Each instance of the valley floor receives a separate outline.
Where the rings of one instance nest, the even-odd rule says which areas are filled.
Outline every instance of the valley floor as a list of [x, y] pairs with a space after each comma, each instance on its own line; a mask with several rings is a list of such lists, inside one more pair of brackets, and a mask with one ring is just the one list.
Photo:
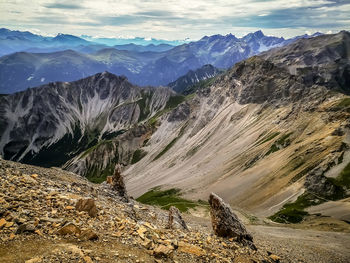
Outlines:
[[249, 228], [255, 238], [255, 242], [259, 248], [263, 248], [282, 257], [281, 262], [313, 262], [318, 263], [341, 262], [345, 263], [350, 262], [350, 233], [345, 233], [321, 231], [287, 228], [289, 227], [275, 227], [258, 225], [256, 226], [250, 226]]
[[[261, 222], [257, 224], [249, 224], [249, 219], [242, 214], [236, 211], [240, 218], [246, 225], [248, 229], [252, 234], [254, 238], [254, 242], [258, 248], [268, 251], [281, 257], [280, 262], [290, 263], [294, 262], [321, 263], [328, 263], [333, 262], [342, 263], [346, 263], [350, 262], [350, 224], [341, 221], [328, 218], [307, 219], [303, 224], [292, 224], [288, 226], [283, 224], [271, 223], [271, 225]], [[210, 218], [205, 218], [192, 217], [187, 220], [195, 221], [207, 228], [210, 232]], [[329, 231], [334, 228], [337, 232]], [[324, 229], [322, 231], [315, 229]]]

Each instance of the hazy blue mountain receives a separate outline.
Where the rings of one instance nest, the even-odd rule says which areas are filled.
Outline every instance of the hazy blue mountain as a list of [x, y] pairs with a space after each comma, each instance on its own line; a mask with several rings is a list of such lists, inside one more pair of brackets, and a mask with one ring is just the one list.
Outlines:
[[91, 58], [87, 55], [70, 50], [51, 53], [34, 53], [20, 52], [5, 56], [0, 59], [0, 77], [1, 81], [0, 86], [1, 93], [11, 93], [35, 86], [61, 79], [61, 80], [66, 81], [74, 80], [89, 76], [97, 72], [102, 72], [105, 67], [103, 64]]
[[109, 38], [105, 37], [97, 38], [90, 36], [86, 35], [82, 35], [81, 38], [93, 42], [110, 46], [120, 45], [133, 44], [145, 46], [152, 44], [155, 45], [166, 44], [174, 46], [179, 45], [186, 43], [190, 42], [189, 41], [188, 39], [182, 40], [167, 40], [151, 38], [136, 37], [132, 38]]
[[[20, 52], [0, 57], [0, 93], [11, 93], [23, 90], [27, 88], [54, 81], [72, 81], [106, 70], [114, 74], [125, 75], [132, 83], [143, 86], [150, 85], [156, 86], [165, 85], [176, 80], [190, 71], [200, 68], [204, 65], [210, 64], [217, 68], [227, 69], [240, 61], [272, 48], [279, 47], [294, 41], [270, 36], [265, 36], [260, 30], [242, 38], [238, 38], [231, 34], [224, 36], [220, 35], [206, 36], [197, 41], [181, 45], [165, 51], [149, 51], [157, 47], [164, 48], [164, 46], [151, 46], [143, 47], [140, 51], [139, 46], [127, 45], [127, 50], [119, 50], [114, 47], [105, 48], [105, 46], [92, 43], [86, 46], [87, 41], [73, 36], [60, 34], [54, 38], [44, 40], [40, 42], [57, 43], [47, 47], [57, 50], [53, 53], [39, 53]], [[73, 47], [65, 51], [57, 51], [64, 45], [69, 45]]]
[[185, 43], [185, 41], [169, 41], [153, 39], [148, 40], [143, 38], [125, 39], [114, 38], [108, 39], [93, 38], [88, 36], [80, 37], [72, 35], [59, 33], [56, 37], [48, 37], [37, 35], [27, 31], [21, 31], [11, 30], [4, 28], [0, 28], [0, 56], [22, 51], [36, 53], [45, 53], [56, 52], [70, 49], [84, 53], [92, 53], [105, 48], [116, 46], [117, 49], [139, 52], [148, 52], [146, 51], [161, 52], [166, 51], [172, 48], [176, 45]]
[[79, 52], [88, 54], [96, 52], [100, 50], [108, 48], [108, 46], [100, 44], [91, 44], [87, 45], [79, 45], [75, 46], [69, 45], [65, 45], [53, 47], [31, 47], [22, 51], [25, 51], [23, 52], [40, 53], [49, 53], [62, 51], [71, 49], [72, 50]]
[[258, 52], [262, 52], [267, 50], [271, 48], [272, 47], [276, 47], [281, 46], [285, 44], [285, 39], [276, 37], [265, 36], [261, 30], [258, 31], [254, 33], [251, 33], [245, 36], [240, 40], [242, 40], [249, 45], [249, 46], [254, 53]]
[[[74, 49], [78, 51], [83, 52], [85, 47], [91, 46], [95, 47], [92, 51], [96, 51], [96, 44], [75, 36], [66, 34], [59, 34], [54, 37], [46, 37], [34, 34], [29, 32], [13, 31], [4, 28], [0, 28], [0, 55], [5, 55], [10, 54], [16, 52], [24, 51], [31, 52], [38, 52], [42, 53], [47, 52], [54, 52], [61, 51], [69, 49]], [[99, 45], [99, 49], [107, 47]]]
[[73, 35], [59, 33], [57, 36], [49, 40], [56, 45], [58, 44], [67, 45], [76, 45], [74, 46], [82, 45], [86, 45], [90, 44], [90, 42], [83, 39], [75, 36]]
[[4, 28], [0, 28], [0, 39], [7, 39], [11, 40], [20, 39], [24, 39], [33, 41], [37, 41], [38, 42], [46, 39], [48, 38], [38, 35], [37, 35], [27, 31], [23, 31], [11, 30]]

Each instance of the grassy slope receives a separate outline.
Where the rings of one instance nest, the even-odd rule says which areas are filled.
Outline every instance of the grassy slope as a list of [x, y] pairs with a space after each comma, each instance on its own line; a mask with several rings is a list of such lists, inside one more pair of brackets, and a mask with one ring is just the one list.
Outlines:
[[136, 199], [138, 201], [145, 204], [160, 206], [163, 209], [168, 210], [172, 206], [176, 207], [182, 212], [186, 212], [189, 208], [194, 208], [199, 205], [203, 206], [207, 206], [207, 203], [203, 201], [193, 202], [185, 199], [181, 197], [180, 190], [175, 188], [162, 191], [160, 187], [156, 187], [147, 192]]

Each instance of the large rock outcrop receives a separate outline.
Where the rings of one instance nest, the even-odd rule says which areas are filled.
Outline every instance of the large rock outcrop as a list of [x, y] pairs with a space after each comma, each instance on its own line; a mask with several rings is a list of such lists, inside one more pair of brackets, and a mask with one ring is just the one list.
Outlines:
[[252, 235], [248, 233], [247, 229], [237, 216], [232, 210], [230, 206], [223, 201], [219, 196], [214, 193], [211, 193], [209, 199], [211, 217], [213, 230], [216, 235], [222, 237], [232, 238], [236, 238], [238, 242], [249, 246], [255, 249], [255, 245], [253, 243], [253, 239]]
[[307, 175], [305, 181], [304, 185], [307, 190], [312, 193], [317, 195], [318, 196], [331, 199], [338, 197], [340, 197], [343, 193], [343, 189], [340, 187], [336, 185], [325, 176], [324, 175], [324, 171], [320, 168], [315, 168]]

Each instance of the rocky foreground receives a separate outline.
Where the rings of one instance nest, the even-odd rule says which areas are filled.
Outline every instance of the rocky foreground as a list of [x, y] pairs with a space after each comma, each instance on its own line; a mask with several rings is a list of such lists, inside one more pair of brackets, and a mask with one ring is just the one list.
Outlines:
[[0, 159], [0, 262], [24, 262], [28, 263], [43, 262], [194, 262], [279, 262], [279, 257], [262, 248], [242, 244], [239, 236], [231, 238], [217, 236], [199, 223], [191, 222], [186, 222], [186, 226], [177, 225], [172, 223], [177, 215], [173, 213], [170, 226], [168, 212], [150, 206], [142, 205], [133, 200], [126, 203], [111, 186], [105, 183], [98, 185], [90, 183], [86, 179], [69, 172], [54, 168], [48, 169], [25, 165]]

